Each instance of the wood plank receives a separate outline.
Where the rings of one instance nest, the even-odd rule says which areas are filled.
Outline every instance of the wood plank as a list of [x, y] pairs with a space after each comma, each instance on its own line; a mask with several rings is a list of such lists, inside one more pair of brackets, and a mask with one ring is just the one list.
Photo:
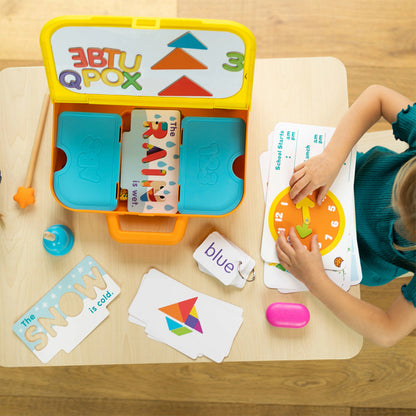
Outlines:
[[[391, 67], [387, 66], [365, 66], [346, 65], [348, 83], [349, 99], [350, 104], [356, 99], [365, 88], [372, 84], [381, 84], [398, 91], [407, 96], [412, 100], [416, 102], [416, 84], [414, 81], [416, 78], [416, 67], [411, 68], [407, 67], [395, 68]], [[377, 125], [377, 130], [384, 130], [391, 129], [390, 123], [380, 121]], [[385, 61], [383, 60], [383, 65]]]
[[411, 0], [386, 0], [380, 9], [378, 0], [337, 2], [314, 0], [298, 0], [294, 2], [290, 0], [262, 0], [260, 4], [257, 0], [230, 0], [226, 2], [215, 0], [208, 2], [204, 0], [178, 0], [178, 17], [191, 17], [202, 16], [206, 18], [227, 19], [235, 20], [249, 27], [253, 32], [257, 40], [259, 58], [278, 57], [336, 56], [346, 65], [362, 65], [369, 66], [380, 65], [380, 58], [387, 67], [414, 67], [414, 23], [416, 16], [416, 3]]
[[372, 408], [352, 408], [351, 411], [351, 416], [416, 416], [416, 409], [392, 409]]
[[59, 416], [76, 416], [88, 412], [88, 416], [100, 416], [111, 412], [111, 416], [180, 416], [187, 415], [210, 416], [265, 416], [269, 415], [300, 416], [350, 416], [350, 408], [346, 407], [293, 406], [266, 404], [213, 403], [199, 402], [171, 401], [116, 400], [100, 399], [93, 399], [54, 398], [48, 397], [42, 398], [12, 397], [0, 398], [0, 413], [9, 416], [22, 416], [20, 415], [42, 416], [46, 414], [59, 414]]
[[84, 400], [93, 398], [111, 400], [137, 400], [152, 401], [161, 399], [174, 402], [236, 403], [243, 404], [271, 404], [304, 406], [367, 407], [398, 408], [416, 408], [416, 345], [413, 337], [408, 337], [392, 348], [384, 349], [366, 343], [358, 356], [348, 360], [329, 360], [313, 361], [224, 363], [220, 365], [208, 363], [195, 363], [160, 365], [145, 365], [72, 367], [0, 368], [0, 396], [34, 397]]
[[2, 44], [0, 52], [0, 59], [9, 59], [42, 60], [39, 42], [39, 36], [42, 28], [46, 22], [57, 16], [70, 15], [139, 16], [152, 16], [156, 13], [158, 17], [176, 17], [177, 4], [175, 0], [136, 0], [132, 2], [113, 0], [92, 0], [81, 2], [73, 0], [67, 1], [43, 0], [39, 3], [28, 0], [5, 0], [0, 2], [0, 37]]

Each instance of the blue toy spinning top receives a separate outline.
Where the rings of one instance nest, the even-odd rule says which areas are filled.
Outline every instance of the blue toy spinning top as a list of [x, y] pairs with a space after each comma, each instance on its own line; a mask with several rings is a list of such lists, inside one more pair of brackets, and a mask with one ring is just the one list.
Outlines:
[[68, 253], [72, 248], [74, 241], [73, 233], [67, 226], [58, 224], [50, 227], [44, 232], [43, 237], [43, 245], [46, 251], [51, 254], [55, 256], [60, 256]]

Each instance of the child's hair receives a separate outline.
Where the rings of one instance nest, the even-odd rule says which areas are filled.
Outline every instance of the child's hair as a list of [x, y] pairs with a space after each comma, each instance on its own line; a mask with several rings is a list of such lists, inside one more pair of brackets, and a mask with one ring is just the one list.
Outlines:
[[404, 251], [416, 250], [416, 155], [403, 165], [396, 176], [393, 186], [392, 195], [392, 204], [394, 211], [400, 216], [395, 225], [396, 230], [404, 237], [411, 242], [415, 244], [403, 247], [394, 244], [394, 247], [399, 250]]

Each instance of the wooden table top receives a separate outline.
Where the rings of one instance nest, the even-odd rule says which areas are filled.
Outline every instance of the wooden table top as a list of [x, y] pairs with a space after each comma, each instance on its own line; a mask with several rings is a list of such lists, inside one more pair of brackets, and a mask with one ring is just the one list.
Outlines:
[[[348, 107], [346, 73], [341, 61], [331, 58], [293, 58], [287, 59], [262, 59], [256, 61], [251, 113], [249, 117], [245, 197], [239, 208], [230, 215], [219, 218], [190, 218], [183, 241], [174, 246], [128, 245], [115, 242], [108, 233], [105, 215], [74, 212], [62, 208], [53, 198], [49, 186], [52, 133], [52, 116], [50, 108], [33, 182], [36, 198], [35, 204], [22, 209], [12, 200], [17, 188], [23, 185], [43, 97], [47, 89], [43, 67], [9, 68], [0, 73], [0, 168], [3, 178], [0, 184], [0, 212], [3, 216], [0, 232], [0, 366], [38, 366], [40, 362], [12, 331], [13, 324], [77, 264], [87, 255], [92, 256], [121, 287], [121, 294], [109, 306], [110, 315], [69, 354], [60, 351], [47, 365], [78, 365], [188, 362], [192, 360], [166, 345], [149, 339], [142, 328], [128, 322], [128, 308], [139, 287], [142, 277], [152, 266], [195, 290], [242, 307], [244, 320], [226, 361], [250, 361], [328, 359], [345, 359], [356, 355], [362, 347], [362, 337], [347, 327], [309, 293], [282, 294], [265, 286], [263, 282], [263, 263], [260, 253], [264, 208], [258, 156], [267, 149], [267, 135], [279, 121], [335, 126]], [[200, 272], [191, 254], [208, 234], [215, 229], [253, 257], [256, 262], [256, 280], [241, 289], [223, 286], [219, 281]], [[301, 330], [274, 328], [267, 323], [264, 315], [268, 305], [278, 301], [304, 303], [312, 313], [310, 323]], [[49, 255], [42, 246], [42, 234], [51, 224], [64, 224], [72, 228], [76, 242], [69, 254], [59, 258]], [[127, 228], [136, 226], [131, 219], [122, 226]], [[350, 291], [359, 297], [359, 287], [355, 285]], [[201, 357], [198, 362], [208, 360]]]

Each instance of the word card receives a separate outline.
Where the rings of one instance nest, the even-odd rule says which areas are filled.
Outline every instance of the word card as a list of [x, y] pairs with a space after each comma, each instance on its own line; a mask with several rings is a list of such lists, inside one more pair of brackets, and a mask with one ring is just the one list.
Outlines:
[[264, 153], [260, 158], [263, 187], [266, 203], [261, 254], [265, 261], [264, 278], [266, 286], [288, 292], [306, 290], [306, 287], [295, 279], [280, 265], [275, 248], [275, 243], [279, 231], [284, 231], [287, 237], [290, 227], [294, 226], [298, 237], [309, 250], [312, 235], [317, 234], [324, 267], [329, 277], [343, 289], [348, 290], [351, 284], [357, 284], [361, 279], [361, 270], [352, 256], [358, 253], [355, 228], [353, 184], [355, 168], [355, 148], [349, 155], [321, 206], [316, 203], [316, 191], [295, 205], [289, 197], [289, 182], [295, 166], [322, 152], [335, 130], [334, 128], [290, 123], [278, 123], [269, 137], [269, 151]]
[[[199, 269], [203, 272], [216, 278], [227, 286], [231, 285], [239, 288], [243, 288], [250, 274], [255, 275], [254, 268], [255, 264], [255, 260], [233, 243], [216, 231], [210, 234], [193, 253], [193, 257], [198, 264]], [[253, 281], [255, 277], [251, 277], [249, 281]]]
[[166, 344], [193, 359], [204, 356], [219, 363], [229, 354], [233, 341], [243, 321], [241, 308], [195, 291], [155, 269], [150, 269], [148, 273], [144, 275], [138, 291], [129, 309], [129, 322], [145, 327], [146, 334], [153, 339]]
[[117, 296], [121, 292], [119, 287], [92, 257], [87, 256], [76, 266], [14, 324], [13, 331], [39, 359], [43, 363], [47, 363], [62, 349], [68, 354], [110, 314], [107, 307]]
[[120, 199], [127, 199], [127, 209], [132, 212], [171, 213], [177, 213], [178, 192], [180, 129], [181, 113], [175, 110], [133, 110], [131, 114], [131, 127], [130, 131], [123, 133], [122, 146], [122, 157], [120, 183], [121, 188]]

